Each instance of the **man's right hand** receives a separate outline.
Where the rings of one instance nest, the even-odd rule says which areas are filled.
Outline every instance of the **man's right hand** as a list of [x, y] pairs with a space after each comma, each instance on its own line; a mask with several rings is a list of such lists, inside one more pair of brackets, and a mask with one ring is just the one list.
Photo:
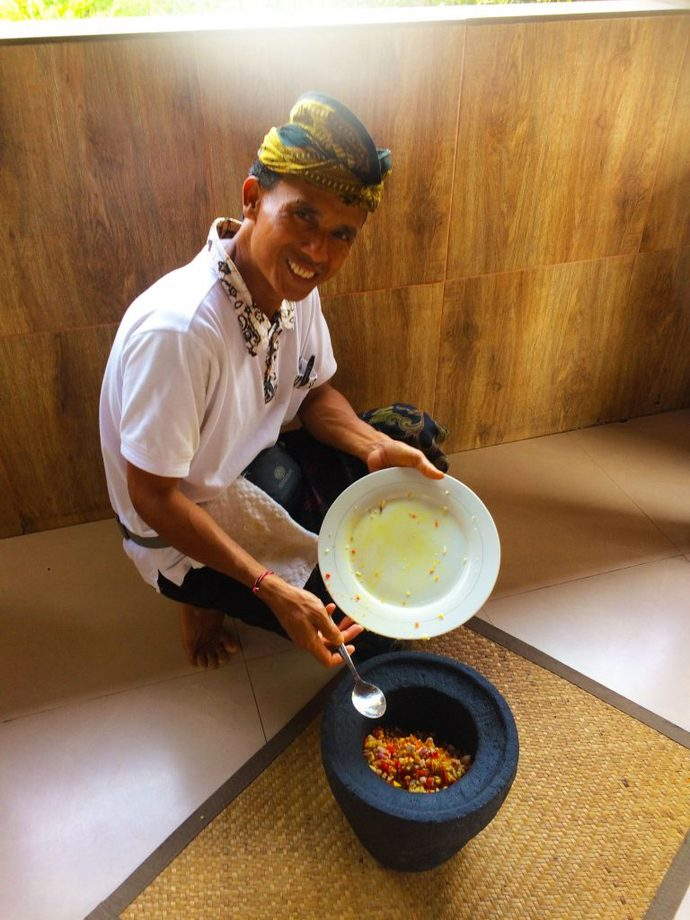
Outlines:
[[339, 629], [331, 619], [336, 606], [332, 603], [325, 606], [319, 598], [310, 592], [291, 586], [278, 577], [271, 575], [262, 581], [260, 593], [294, 643], [298, 646], [310, 652], [320, 663], [327, 667], [335, 667], [342, 662], [340, 655], [329, 648], [344, 643], [351, 655], [354, 651], [354, 646], [349, 644], [363, 631], [363, 627], [348, 617], [342, 618]]
[[[142, 519], [172, 546], [188, 556], [249, 586], [255, 581], [261, 566], [217, 524], [204, 508], [189, 500], [179, 488], [180, 480], [151, 474], [128, 463], [128, 489], [133, 506]], [[259, 596], [271, 609], [295, 644], [307, 650], [325, 667], [336, 667], [342, 659], [329, 646], [351, 642], [364, 629], [349, 618], [341, 620], [341, 630], [336, 627], [331, 618], [335, 604], [325, 606], [316, 595], [293, 586], [272, 573], [261, 581]], [[353, 652], [354, 646], [348, 645], [348, 651]]]

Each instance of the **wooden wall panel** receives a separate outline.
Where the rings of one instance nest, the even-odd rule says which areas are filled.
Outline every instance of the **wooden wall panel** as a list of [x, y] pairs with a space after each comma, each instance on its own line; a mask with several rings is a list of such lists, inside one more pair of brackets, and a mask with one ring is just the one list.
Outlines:
[[294, 98], [307, 89], [323, 89], [353, 106], [381, 146], [391, 146], [394, 165], [382, 206], [370, 219], [343, 271], [321, 290], [340, 367], [336, 382], [360, 409], [401, 399], [431, 410], [451, 429], [450, 450], [482, 446], [690, 404], [688, 377], [688, 138], [690, 130], [690, 15], [658, 16], [472, 26], [455, 23], [147, 36], [0, 46], [0, 277], [0, 405], [5, 423], [0, 435], [0, 536], [91, 520], [108, 514], [97, 433], [97, 406], [102, 372], [116, 324], [130, 300], [166, 271], [187, 261], [201, 248], [213, 216], [239, 215], [241, 183], [266, 128], [283, 121]]
[[[366, 232], [361, 235], [347, 265], [322, 290], [327, 295], [437, 281], [444, 278], [464, 26], [448, 23], [442, 30], [426, 25], [395, 29], [384, 27], [317, 29], [291, 33], [250, 33], [242, 37], [242, 55], [229, 54], [226, 36], [199, 37], [196, 44], [214, 201], [234, 214], [239, 210], [239, 188], [267, 128], [285, 121], [291, 106], [300, 94], [313, 88], [329, 93], [351, 106], [372, 134], [378, 146], [392, 149], [394, 169], [386, 184], [383, 204], [369, 219]], [[241, 86], [242, 92], [232, 92], [228, 88]]]
[[0, 132], [11, 139], [3, 157], [4, 175], [0, 220], [13, 230], [0, 258], [13, 283], [4, 291], [1, 332], [51, 331], [118, 320], [131, 300], [163, 273], [187, 261], [202, 247], [210, 216], [202, 141], [203, 133], [194, 63], [182, 38], [43, 44], [2, 49], [3, 85], [8, 88], [0, 109]]
[[667, 133], [658, 168], [648, 215], [644, 230], [641, 249], [647, 251], [669, 249], [690, 245], [690, 16], [681, 26], [687, 37], [686, 51], [679, 82], [669, 120]]
[[628, 292], [634, 256], [627, 256], [589, 262], [565, 264], [521, 272], [488, 275], [446, 283], [435, 413], [439, 420], [450, 428], [449, 451], [480, 447], [580, 427], [609, 419], [601, 418], [601, 407], [607, 405], [618, 383], [617, 369], [610, 359], [610, 347], [626, 336]]
[[338, 367], [333, 383], [349, 398], [357, 411], [388, 405], [395, 401], [411, 403], [432, 413], [434, 397], [434, 382], [437, 370], [443, 295], [443, 283], [323, 298], [323, 306], [331, 334]]
[[609, 343], [609, 360], [618, 372], [615, 394], [606, 414], [608, 418], [623, 418], [690, 406], [690, 246], [683, 249], [639, 254], [635, 261], [624, 326]]
[[[8, 88], [0, 109], [0, 131], [7, 138], [0, 218], [12, 231], [0, 265], [12, 284], [4, 295], [0, 334], [43, 331], [116, 321], [133, 297], [164, 273], [191, 258], [202, 247], [210, 220], [222, 213], [240, 216], [241, 184], [266, 129], [286, 119], [292, 101], [307, 88], [330, 91], [352, 105], [380, 142], [394, 150], [395, 165], [385, 202], [347, 267], [325, 291], [331, 293], [440, 280], [444, 272], [464, 26], [440, 31], [422, 25], [386, 36], [381, 29], [313, 30], [291, 33], [247, 33], [241, 55], [228, 54], [228, 37], [167, 36], [3, 48], [1, 77]], [[420, 56], [435, 60], [434, 68], [410, 67], [410, 61]], [[438, 81], [451, 90], [438, 94]], [[279, 66], [266, 68], [267, 57]]]
[[686, 43], [688, 17], [566, 21], [469, 27], [467, 34], [452, 212], [448, 277], [455, 278], [635, 252], [638, 248]]
[[67, 327], [86, 321], [80, 299], [80, 285], [69, 244], [69, 233], [64, 216], [70, 209], [70, 185], [67, 167], [59, 149], [57, 115], [55, 110], [51, 63], [53, 52], [50, 45], [19, 45], [0, 48], [0, 215], [3, 243], [0, 247], [0, 276], [3, 282], [0, 291], [0, 335], [24, 333], [48, 324], [54, 328]]
[[109, 513], [98, 435], [98, 404], [101, 378], [117, 326], [113, 325], [78, 329], [56, 334], [44, 333], [0, 339], [0, 408], [3, 420], [0, 430], [0, 454], [10, 477], [10, 490], [15, 508], [20, 509], [22, 531], [27, 532], [103, 518]]
[[15, 500], [12, 488], [12, 480], [0, 461], [0, 538], [8, 536], [17, 535], [22, 533], [22, 523], [19, 511], [15, 504]]

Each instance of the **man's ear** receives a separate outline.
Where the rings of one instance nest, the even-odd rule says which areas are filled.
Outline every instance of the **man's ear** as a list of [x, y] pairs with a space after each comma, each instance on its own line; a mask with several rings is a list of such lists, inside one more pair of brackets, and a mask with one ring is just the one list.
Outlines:
[[243, 206], [243, 217], [250, 219], [255, 219], [257, 215], [262, 192], [262, 188], [258, 179], [254, 176], [250, 175], [244, 181], [242, 190]]

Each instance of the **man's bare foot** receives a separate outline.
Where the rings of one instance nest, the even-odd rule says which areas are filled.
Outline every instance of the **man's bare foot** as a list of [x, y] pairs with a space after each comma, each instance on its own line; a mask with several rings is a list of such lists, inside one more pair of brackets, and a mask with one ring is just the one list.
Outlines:
[[197, 667], [216, 668], [228, 661], [231, 655], [239, 649], [237, 642], [223, 628], [224, 612], [184, 604], [180, 614], [182, 640], [189, 662]]

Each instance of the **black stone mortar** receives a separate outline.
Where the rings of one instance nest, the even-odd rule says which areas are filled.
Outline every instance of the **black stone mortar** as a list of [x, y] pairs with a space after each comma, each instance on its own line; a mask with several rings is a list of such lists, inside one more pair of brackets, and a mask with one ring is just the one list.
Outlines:
[[[519, 746], [516, 725], [508, 704], [495, 687], [477, 671], [455, 660], [437, 655], [414, 652], [395, 652], [374, 657], [358, 668], [364, 680], [379, 685], [387, 699], [387, 711], [381, 719], [366, 719], [354, 709], [351, 700], [353, 681], [348, 673], [336, 687], [325, 708], [321, 729], [321, 747], [323, 764], [331, 791], [361, 842], [381, 865], [397, 870], [420, 871], [433, 868], [452, 856], [493, 820], [513, 782], [517, 767]], [[462, 754], [471, 754], [473, 762], [467, 773], [452, 785], [436, 793], [413, 793], [391, 786], [372, 771], [363, 754], [363, 739], [378, 725], [434, 737], [436, 743], [450, 743]]]

